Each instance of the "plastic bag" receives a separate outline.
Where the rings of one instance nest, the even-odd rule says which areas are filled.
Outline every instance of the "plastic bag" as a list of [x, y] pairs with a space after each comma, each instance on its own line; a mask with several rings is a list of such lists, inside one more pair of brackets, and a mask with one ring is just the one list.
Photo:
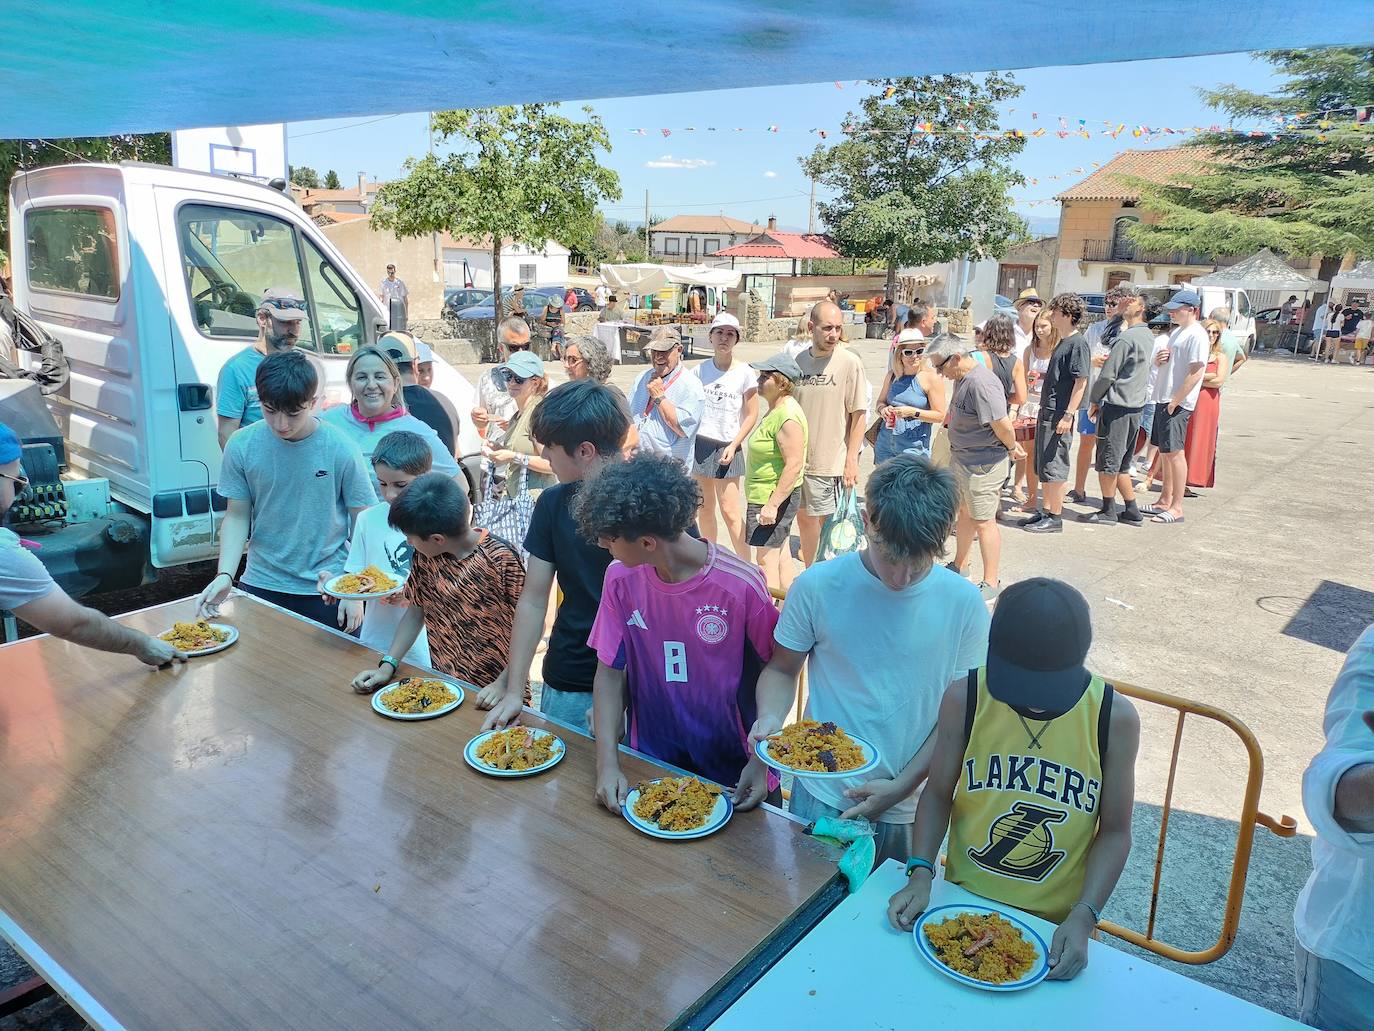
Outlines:
[[817, 557], [818, 561], [861, 550], [867, 546], [859, 509], [857, 489], [841, 489], [836, 511], [828, 516], [821, 530]]
[[857, 892], [873, 869], [876, 853], [873, 826], [866, 820], [845, 820], [829, 817], [820, 817], [806, 829], [806, 833], [844, 848], [838, 865], [841, 873], [846, 879], [851, 894]]

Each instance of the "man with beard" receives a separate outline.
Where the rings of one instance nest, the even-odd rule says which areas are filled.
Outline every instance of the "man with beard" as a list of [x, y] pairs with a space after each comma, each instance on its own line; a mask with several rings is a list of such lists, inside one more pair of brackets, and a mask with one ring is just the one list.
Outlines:
[[239, 428], [262, 420], [263, 416], [257, 394], [255, 380], [258, 367], [269, 354], [287, 351], [296, 345], [307, 313], [305, 303], [291, 287], [274, 287], [265, 290], [256, 315], [260, 333], [254, 343], [233, 357], [222, 367], [217, 386], [218, 439], [222, 451], [231, 435]]
[[705, 396], [702, 382], [698, 377], [684, 374], [687, 370], [682, 364], [682, 341], [676, 327], [661, 326], [653, 330], [644, 353], [651, 366], [639, 378], [630, 397], [629, 411], [634, 424], [639, 429], [639, 450], [672, 455], [680, 461], [687, 472], [691, 472], [697, 431], [705, 411]]

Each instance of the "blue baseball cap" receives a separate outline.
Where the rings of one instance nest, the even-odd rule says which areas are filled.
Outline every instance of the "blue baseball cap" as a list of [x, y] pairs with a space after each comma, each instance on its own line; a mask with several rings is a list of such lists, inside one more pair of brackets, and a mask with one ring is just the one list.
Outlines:
[[6, 465], [21, 459], [22, 455], [22, 444], [14, 432], [6, 425], [0, 422], [0, 465]]
[[541, 358], [531, 351], [520, 351], [512, 354], [499, 368], [508, 370], [518, 376], [525, 378], [545, 375], [544, 364]]
[[1171, 300], [1162, 307], [1167, 311], [1173, 311], [1184, 306], [1189, 306], [1197, 309], [1201, 309], [1201, 297], [1193, 290], [1181, 290], [1174, 294]]

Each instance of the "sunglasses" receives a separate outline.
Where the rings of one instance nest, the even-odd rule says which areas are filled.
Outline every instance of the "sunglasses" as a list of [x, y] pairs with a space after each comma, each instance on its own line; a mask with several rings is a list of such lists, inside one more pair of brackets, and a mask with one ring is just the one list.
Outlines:
[[307, 311], [306, 306], [304, 302], [293, 299], [283, 298], [274, 298], [264, 302], [265, 306], [281, 309]]
[[1219, 331], [1208, 331], [1208, 336], [1213, 338], [1217, 338], [1221, 335]]
[[931, 363], [934, 370], [938, 372], [942, 371], [943, 367], [951, 361], [960, 356], [957, 355], [949, 355], [942, 359]]
[[905, 358], [917, 357], [923, 355], [925, 352], [923, 348], [918, 349], [908, 348], [900, 349], [900, 355]]
[[521, 351], [528, 351], [531, 345], [528, 343], [506, 343], [507, 350], [513, 353]]
[[498, 368], [493, 372], [493, 381], [497, 388], [508, 391], [511, 386], [521, 386], [534, 377], [521, 376], [508, 369]]

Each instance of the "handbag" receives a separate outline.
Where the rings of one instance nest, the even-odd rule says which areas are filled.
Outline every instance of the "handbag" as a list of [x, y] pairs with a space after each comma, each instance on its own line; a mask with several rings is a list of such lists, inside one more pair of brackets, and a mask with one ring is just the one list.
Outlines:
[[866, 540], [859, 510], [857, 489], [841, 489], [836, 511], [828, 516], [821, 529], [817, 558], [818, 561], [862, 550], [866, 547]]
[[1016, 418], [1013, 422], [1014, 440], [1019, 441], [1034, 441], [1037, 418], [1033, 416], [1023, 416]]
[[514, 498], [505, 493], [505, 480], [496, 478], [488, 467], [484, 480], [483, 500], [474, 508], [472, 522], [474, 526], [485, 529], [515, 550], [524, 566], [528, 557], [524, 542], [532, 519], [535, 501], [526, 486], [527, 470], [523, 465], [519, 467], [519, 487]]

